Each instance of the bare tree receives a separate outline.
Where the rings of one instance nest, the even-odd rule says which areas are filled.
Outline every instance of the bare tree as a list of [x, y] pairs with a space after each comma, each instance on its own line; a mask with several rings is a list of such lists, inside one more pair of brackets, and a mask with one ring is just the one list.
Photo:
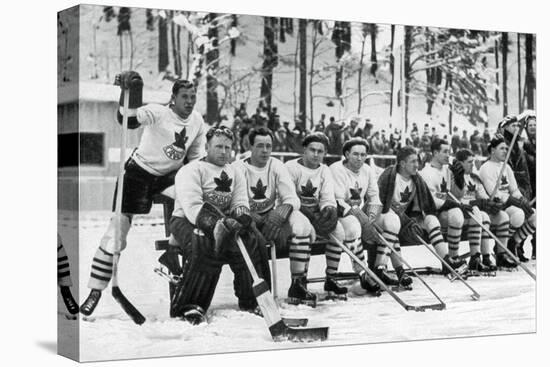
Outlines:
[[305, 129], [306, 123], [306, 114], [307, 84], [307, 19], [299, 19], [299, 27], [298, 34], [299, 32], [300, 50], [299, 60], [300, 78], [300, 88], [299, 111], [299, 118], [302, 125]]
[[263, 54], [262, 77], [260, 94], [260, 98], [264, 100], [268, 109], [271, 109], [272, 86], [273, 78], [273, 69], [277, 66], [278, 62], [277, 32], [277, 28], [278, 18], [272, 17], [264, 17], [264, 41]]
[[209, 21], [208, 28], [209, 48], [206, 53], [206, 85], [207, 91], [206, 95], [207, 99], [207, 122], [212, 123], [217, 123], [219, 120], [218, 105], [217, 82], [215, 75], [219, 65], [219, 52], [218, 45], [219, 45], [217, 24], [218, 25], [216, 13], [209, 13], [208, 16]]
[[508, 71], [507, 72], [508, 53], [508, 32], [502, 32], [501, 40], [502, 56], [502, 88], [503, 116], [507, 116], [508, 112], [507, 87]]
[[159, 43], [158, 66], [158, 72], [164, 72], [169, 64], [168, 41], [168, 29], [167, 20], [163, 17], [159, 15], [158, 26], [159, 38], [158, 36]]
[[526, 50], [525, 55], [526, 73], [525, 77], [526, 81], [525, 95], [527, 100], [527, 109], [534, 109], [534, 91], [536, 86], [534, 74], [533, 59], [534, 38], [533, 34], [526, 34], [525, 39], [525, 44]]

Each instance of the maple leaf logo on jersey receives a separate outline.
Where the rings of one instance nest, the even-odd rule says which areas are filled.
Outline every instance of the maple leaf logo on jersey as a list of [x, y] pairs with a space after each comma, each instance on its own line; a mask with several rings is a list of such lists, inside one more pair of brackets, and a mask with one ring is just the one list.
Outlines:
[[508, 185], [508, 182], [506, 176], [502, 176], [501, 179], [501, 185]]
[[442, 193], [446, 193], [448, 191], [447, 187], [447, 183], [445, 179], [443, 177], [440, 187], [440, 189]]
[[168, 158], [175, 160], [180, 160], [184, 158], [186, 151], [185, 145], [188, 139], [186, 135], [186, 129], [184, 126], [180, 133], [175, 132], [175, 142], [169, 145], [164, 147], [163, 150]]
[[214, 178], [214, 183], [215, 181], [216, 185], [215, 191], [222, 192], [231, 192], [230, 188], [233, 180], [229, 178], [229, 176], [224, 172], [226, 171], [222, 171], [219, 178]]
[[255, 200], [266, 199], [265, 193], [268, 185], [264, 186], [261, 179], [258, 179], [257, 183], [255, 187], [250, 187], [251, 190], [254, 195], [252, 199]]
[[350, 196], [351, 194], [350, 200], [361, 200], [361, 196], [362, 188], [359, 188], [357, 181], [355, 184], [355, 188], [350, 188]]
[[471, 192], [475, 192], [476, 190], [476, 185], [474, 183], [470, 182], [467, 185], [467, 191]]
[[317, 188], [313, 186], [313, 185], [310, 179], [308, 179], [305, 186], [301, 186], [301, 196], [306, 197], [314, 197], [314, 195], [317, 190]]
[[400, 198], [401, 203], [405, 203], [409, 201], [412, 193], [408, 185], [403, 192], [400, 192], [401, 200]]

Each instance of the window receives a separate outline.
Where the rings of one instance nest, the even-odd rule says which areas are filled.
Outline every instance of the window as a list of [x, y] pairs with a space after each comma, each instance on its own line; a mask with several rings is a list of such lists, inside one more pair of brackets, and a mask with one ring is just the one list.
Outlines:
[[67, 167], [73, 167], [78, 165], [78, 158], [80, 155], [80, 165], [86, 165], [103, 166], [105, 161], [104, 154], [104, 133], [89, 133], [84, 132], [80, 133], [58, 134], [58, 168]]

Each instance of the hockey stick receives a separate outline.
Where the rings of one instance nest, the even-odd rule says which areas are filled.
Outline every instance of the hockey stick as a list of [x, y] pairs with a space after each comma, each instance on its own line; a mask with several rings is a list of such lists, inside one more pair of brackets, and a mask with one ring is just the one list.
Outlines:
[[325, 327], [297, 329], [287, 326], [282, 319], [276, 303], [265, 281], [259, 277], [242, 240], [237, 234], [236, 242], [252, 277], [253, 281], [253, 291], [269, 330], [273, 340], [277, 342], [286, 340], [295, 341], [322, 341], [327, 339], [329, 328]]
[[422, 312], [428, 309], [434, 309], [441, 310], [445, 309], [445, 305], [442, 301], [440, 304], [432, 305], [424, 305], [418, 306], [410, 305], [405, 302], [383, 282], [380, 278], [359, 259], [349, 248], [342, 243], [332, 234], [330, 234], [330, 239], [335, 243], [356, 263], [365, 270], [365, 272], [379, 284], [381, 288], [385, 291], [397, 302], [407, 311], [413, 310], [418, 312]]
[[[536, 281], [536, 275], [516, 257], [490, 230], [471, 213], [468, 213], [471, 219], [475, 221], [481, 228], [485, 232], [492, 238], [494, 239], [496, 244], [502, 248], [514, 262], [522, 268], [532, 279]], [[458, 202], [457, 198], [453, 194], [448, 192], [449, 197]]]
[[536, 197], [532, 199], [529, 203], [531, 206], [536, 202]]
[[[122, 128], [120, 154], [119, 171], [117, 189], [117, 195], [115, 207], [115, 241], [121, 241], [121, 224], [122, 208], [123, 186], [124, 175], [125, 155], [127, 140], [128, 112], [129, 104], [129, 90], [123, 89], [124, 99]], [[120, 250], [115, 252], [113, 260], [112, 287], [112, 297], [118, 302], [122, 308], [135, 323], [139, 325], [143, 324], [146, 319], [133, 305], [124, 295], [120, 289], [118, 283], [118, 263], [120, 255]], [[121, 249], [121, 244], [118, 242], [118, 248]]]
[[503, 165], [500, 170], [495, 186], [490, 196], [490, 200], [493, 200], [497, 192], [500, 185], [500, 181], [505, 170], [513, 149], [513, 147], [521, 129], [517, 129], [515, 133], [509, 146], [505, 160]]
[[[398, 257], [398, 259], [406, 265], [416, 278], [418, 278], [425, 287], [433, 294], [435, 298], [439, 301], [442, 308], [438, 308], [434, 307], [434, 309], [445, 309], [445, 304], [435, 292], [423, 279], [405, 259], [394, 249], [380, 233], [380, 229], [374, 223], [375, 231], [378, 237], [382, 242], [394, 255]], [[436, 304], [432, 306], [439, 306]]]

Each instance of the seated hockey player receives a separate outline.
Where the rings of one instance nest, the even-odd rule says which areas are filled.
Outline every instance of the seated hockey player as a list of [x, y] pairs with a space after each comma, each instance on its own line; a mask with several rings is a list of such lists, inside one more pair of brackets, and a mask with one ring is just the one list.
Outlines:
[[[524, 148], [526, 156], [532, 192], [532, 198], [536, 199], [536, 116], [535, 112], [531, 110], [526, 110], [518, 118], [520, 122], [524, 124], [524, 128], [528, 139], [524, 144]], [[531, 243], [532, 250], [531, 254], [531, 259], [536, 261], [536, 232], [532, 234]], [[523, 251], [523, 243], [518, 248], [518, 255], [521, 255]], [[536, 201], [532, 206], [536, 209]]]
[[62, 298], [69, 314], [74, 315], [78, 313], [79, 309], [78, 305], [73, 296], [69, 288], [73, 285], [70, 272], [70, 267], [68, 257], [62, 242], [60, 235], [58, 233], [57, 238], [57, 274], [58, 284]]
[[[379, 178], [378, 183], [381, 201], [383, 206], [381, 214], [376, 223], [383, 231], [383, 237], [398, 253], [400, 249], [400, 243], [415, 244], [419, 242], [416, 235], [427, 239], [434, 247], [439, 256], [443, 258], [445, 262], [455, 269], [461, 266], [466, 262], [449, 256], [447, 246], [444, 241], [441, 233], [440, 224], [436, 216], [437, 210], [434, 201], [427, 185], [418, 173], [419, 159], [415, 149], [409, 146], [399, 149], [396, 156], [396, 164], [386, 168]], [[374, 257], [369, 251], [369, 265], [383, 281], [389, 285], [397, 285], [404, 274], [404, 270], [398, 271], [398, 280], [387, 272], [387, 265], [388, 251], [385, 245], [379, 243]], [[396, 256], [391, 260], [394, 268], [403, 268]], [[448, 273], [447, 268], [443, 267], [444, 274]]]
[[300, 201], [297, 196], [295, 188], [285, 165], [279, 160], [271, 157], [273, 142], [273, 134], [269, 129], [261, 127], [251, 130], [248, 136], [250, 144], [250, 157], [243, 160], [237, 160], [232, 164], [236, 170], [244, 173], [251, 214], [255, 224], [265, 239], [274, 243], [279, 248], [287, 248], [288, 241], [297, 246], [304, 242], [309, 243], [312, 235], [312, 227], [309, 221], [300, 211]]
[[[446, 235], [449, 257], [453, 259], [458, 259], [459, 253], [459, 244], [462, 237], [462, 233], [465, 222], [465, 211], [472, 212], [471, 206], [467, 203], [457, 202], [448, 196], [447, 192], [450, 192], [453, 183], [455, 179], [449, 165], [450, 146], [445, 140], [436, 138], [431, 145], [432, 159], [419, 173], [427, 185], [431, 193], [436, 207], [438, 218], [442, 229], [442, 233]], [[477, 253], [480, 245], [480, 238], [477, 237], [480, 232], [479, 225], [472, 221], [474, 227], [471, 227], [474, 239], [469, 241], [470, 251]]]
[[[174, 177], [179, 168], [183, 166], [185, 160], [190, 162], [201, 158], [204, 154], [205, 136], [207, 128], [200, 114], [194, 110], [196, 99], [196, 89], [191, 82], [184, 80], [176, 80], [173, 85], [170, 105], [149, 104], [142, 107], [142, 98], [143, 80], [137, 72], [129, 71], [116, 76], [121, 88], [120, 109], [117, 114], [118, 123], [122, 123], [123, 103], [123, 91], [127, 90], [129, 94], [128, 129], [143, 128], [143, 133], [138, 146], [126, 162], [124, 174], [120, 239], [114, 239], [116, 218], [112, 217], [109, 226], [101, 240], [92, 262], [90, 279], [88, 285], [91, 292], [80, 308], [81, 313], [87, 316], [91, 315], [98, 303], [102, 292], [107, 286], [112, 276], [114, 253], [118, 254], [125, 249], [127, 236], [131, 226], [132, 217], [137, 214], [146, 214], [150, 212], [154, 195], [160, 193], [174, 184]], [[115, 189], [113, 204], [114, 209], [117, 194]]]
[[[475, 218], [492, 231], [503, 244], [507, 243], [509, 236], [509, 216], [503, 209], [503, 204], [490, 199], [479, 177], [473, 173], [474, 159], [474, 154], [471, 150], [463, 149], [456, 152], [454, 164], [449, 167], [453, 173], [455, 187], [451, 190], [462, 203], [470, 205], [479, 209], [479, 215]], [[466, 234], [470, 244], [470, 258], [468, 267], [470, 271], [493, 272], [497, 269], [491, 259], [491, 238], [486, 232], [482, 231], [480, 226], [472, 219], [471, 215], [477, 215], [476, 212], [465, 213], [464, 227], [467, 228]], [[505, 252], [501, 248], [498, 253]]]
[[[335, 183], [334, 189], [338, 207], [338, 219], [344, 230], [345, 239], [344, 244], [350, 248], [361, 261], [365, 262], [363, 243], [375, 237], [373, 224], [380, 214], [382, 206], [379, 197], [377, 178], [373, 169], [365, 163], [369, 147], [366, 140], [358, 137], [348, 140], [343, 146], [344, 160], [333, 163], [330, 168]], [[359, 274], [361, 287], [369, 293], [377, 293], [380, 287], [365, 271], [361, 266], [353, 262], [353, 270]]]
[[[535, 232], [536, 226], [536, 213], [527, 199], [523, 197], [519, 189], [511, 167], [506, 165], [500, 179], [498, 178], [506, 158], [508, 147], [504, 139], [501, 135], [497, 135], [491, 141], [489, 145], [490, 158], [480, 167], [479, 176], [487, 193], [492, 193], [496, 187], [495, 199], [502, 203], [505, 211], [509, 215], [510, 229], [510, 235], [507, 246], [512, 253], [516, 255], [516, 248], [519, 243]], [[513, 268], [518, 265], [510, 259], [506, 253], [497, 247], [497, 266], [505, 268]]]
[[206, 157], [186, 165], [177, 174], [175, 180], [176, 195], [173, 214], [170, 223], [170, 230], [183, 250], [185, 260], [181, 280], [177, 285], [171, 303], [171, 315], [195, 324], [205, 321], [205, 315], [212, 300], [223, 264], [228, 264], [234, 274], [234, 287], [240, 310], [257, 312], [258, 305], [252, 290], [252, 278], [236, 243], [235, 236], [241, 237], [260, 277], [265, 279], [269, 274], [269, 265], [261, 260], [255, 236], [250, 229], [251, 221], [246, 183], [243, 172], [228, 163], [231, 157], [234, 136], [230, 129], [225, 128], [212, 128], [207, 132]]
[[[337, 206], [334, 194], [334, 184], [329, 168], [323, 162], [329, 144], [328, 139], [323, 133], [317, 132], [306, 136], [303, 141], [304, 152], [301, 158], [291, 160], [285, 163], [301, 203], [300, 210], [309, 220], [313, 227], [315, 234], [328, 238], [331, 233], [342, 243], [345, 239], [343, 227], [338, 223]], [[303, 303], [314, 306], [316, 302], [316, 295], [307, 290], [306, 279], [311, 250], [310, 239], [304, 239], [290, 244], [289, 256], [290, 260], [292, 283], [288, 292], [289, 302], [294, 303]], [[323, 289], [328, 292], [330, 296], [345, 298], [347, 293], [347, 288], [340, 285], [334, 278], [338, 268], [342, 250], [335, 244], [328, 244], [326, 248], [326, 280]]]

